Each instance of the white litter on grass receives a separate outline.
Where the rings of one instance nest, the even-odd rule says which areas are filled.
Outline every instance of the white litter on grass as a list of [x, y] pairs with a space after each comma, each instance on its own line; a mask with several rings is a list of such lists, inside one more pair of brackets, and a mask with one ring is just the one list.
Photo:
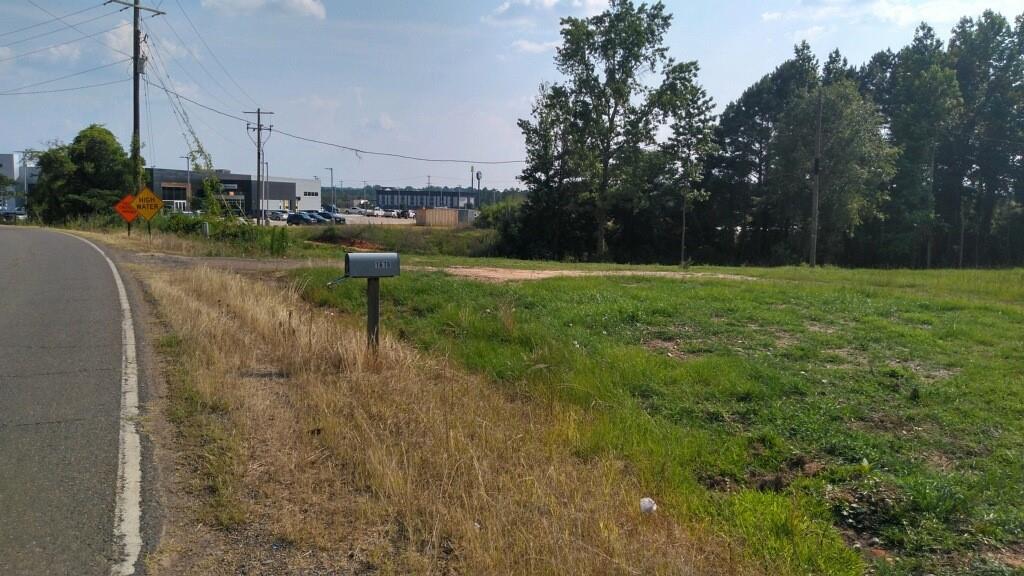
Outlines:
[[640, 500], [640, 509], [642, 513], [647, 514], [654, 513], [657, 509], [657, 505], [653, 499], [648, 497], [645, 497]]

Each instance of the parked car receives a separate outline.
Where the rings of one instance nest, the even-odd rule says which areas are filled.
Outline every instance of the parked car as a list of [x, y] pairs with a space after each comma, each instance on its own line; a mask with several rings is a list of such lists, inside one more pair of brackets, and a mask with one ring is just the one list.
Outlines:
[[273, 210], [268, 212], [268, 219], [276, 221], [284, 221], [287, 219], [288, 213], [284, 211], [277, 210]]
[[384, 217], [385, 213], [383, 209], [379, 207], [374, 207], [372, 210], [368, 210], [368, 214], [366, 215], [369, 215], [377, 217]]
[[407, 209], [400, 211], [399, 216], [399, 217], [408, 219], [415, 218], [415, 212], [412, 210]]
[[394, 209], [386, 209], [388, 210], [384, 210], [384, 216], [390, 218], [398, 218], [399, 216], [399, 211]]
[[333, 213], [329, 211], [323, 211], [316, 213], [320, 216], [336, 224], [342, 224], [347, 223], [343, 215], [337, 212]]
[[316, 224], [328, 224], [333, 221], [322, 216], [316, 212], [306, 212], [306, 215], [310, 218], [314, 220]]
[[307, 214], [300, 212], [287, 214], [286, 221], [287, 225], [312, 225], [318, 223]]

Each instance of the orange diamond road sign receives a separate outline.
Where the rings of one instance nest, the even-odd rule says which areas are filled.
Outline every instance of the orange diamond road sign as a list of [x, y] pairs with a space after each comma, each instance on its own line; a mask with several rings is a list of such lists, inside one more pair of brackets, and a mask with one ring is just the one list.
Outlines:
[[152, 219], [163, 207], [161, 199], [156, 195], [146, 186], [135, 198], [133, 205], [140, 215], [148, 221]]
[[138, 212], [133, 204], [135, 197], [129, 194], [124, 197], [115, 205], [114, 209], [126, 222], [130, 223], [138, 217]]

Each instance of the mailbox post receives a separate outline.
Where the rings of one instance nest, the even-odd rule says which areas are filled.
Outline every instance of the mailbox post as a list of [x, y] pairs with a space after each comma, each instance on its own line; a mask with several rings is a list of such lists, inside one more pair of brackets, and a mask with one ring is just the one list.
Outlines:
[[345, 259], [345, 278], [367, 278], [367, 326], [368, 346], [376, 352], [379, 342], [380, 278], [398, 276], [400, 272], [400, 262], [398, 253], [347, 253]]

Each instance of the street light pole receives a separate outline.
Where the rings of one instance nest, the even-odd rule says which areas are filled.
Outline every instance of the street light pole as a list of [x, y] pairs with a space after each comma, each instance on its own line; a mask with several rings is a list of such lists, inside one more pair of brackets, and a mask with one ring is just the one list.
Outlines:
[[186, 201], [191, 209], [192, 192], [191, 194], [191, 170], [192, 152], [190, 149], [186, 156], [179, 156], [180, 159], [186, 159]]
[[329, 167], [324, 169], [330, 171], [331, 177], [332, 204], [337, 211], [336, 199], [336, 195], [334, 185], [334, 171], [333, 167]]

